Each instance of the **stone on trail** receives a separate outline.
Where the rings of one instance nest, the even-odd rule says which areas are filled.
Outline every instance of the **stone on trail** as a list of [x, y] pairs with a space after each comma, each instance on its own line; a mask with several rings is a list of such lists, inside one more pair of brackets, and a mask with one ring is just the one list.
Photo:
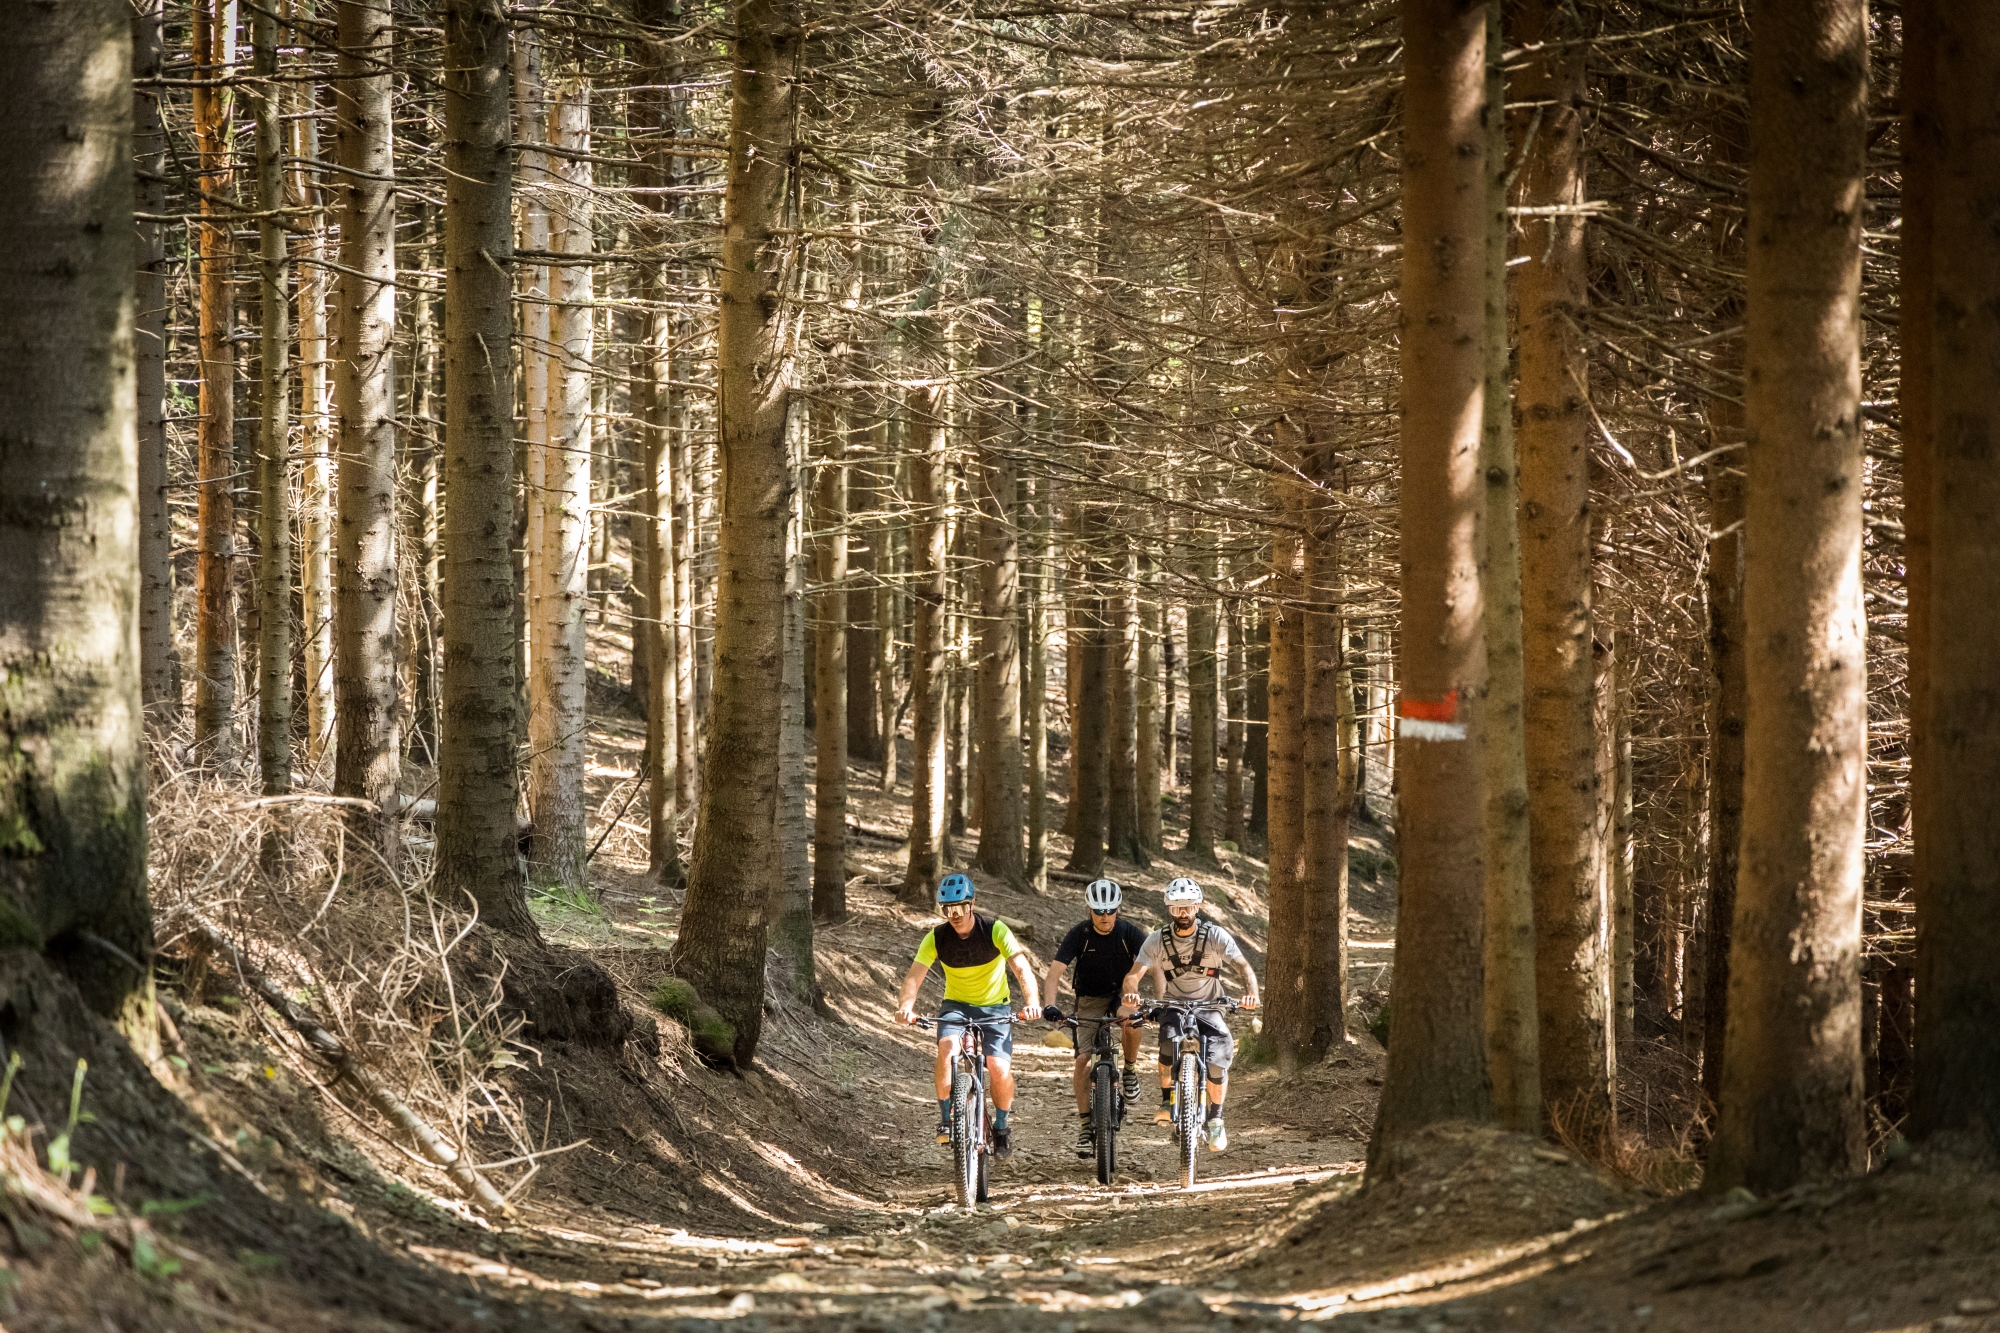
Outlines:
[[1133, 1307], [1135, 1312], [1163, 1319], [1209, 1319], [1212, 1313], [1206, 1301], [1196, 1292], [1184, 1286], [1169, 1284], [1157, 1287]]

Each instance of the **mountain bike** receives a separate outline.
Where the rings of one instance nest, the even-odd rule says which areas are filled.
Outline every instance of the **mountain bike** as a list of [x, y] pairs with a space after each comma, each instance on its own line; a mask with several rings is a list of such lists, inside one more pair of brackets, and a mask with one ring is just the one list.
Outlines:
[[1014, 1021], [1010, 1018], [974, 1019], [951, 1015], [917, 1019], [915, 1026], [928, 1031], [942, 1023], [962, 1026], [953, 1060], [951, 1082], [951, 1141], [954, 1163], [954, 1187], [959, 1206], [969, 1210], [989, 1198], [989, 1163], [993, 1130], [986, 1112], [984, 1033], [988, 1030], [999, 1031]]
[[1171, 1123], [1179, 1154], [1183, 1188], [1193, 1188], [1196, 1176], [1196, 1164], [1207, 1108], [1208, 1065], [1202, 1051], [1201, 1032], [1194, 1022], [1198, 1014], [1213, 1012], [1234, 1013], [1239, 1004], [1231, 998], [1223, 997], [1214, 1000], [1194, 1001], [1152, 1001], [1134, 1018], [1141, 1022], [1159, 1022], [1162, 1014], [1177, 1013], [1184, 1019], [1172, 1072]]
[[1066, 1025], [1077, 1035], [1084, 1024], [1093, 1024], [1096, 1028], [1092, 1053], [1090, 1106], [1096, 1162], [1096, 1178], [1099, 1184], [1111, 1185], [1116, 1169], [1116, 1135], [1124, 1120], [1126, 1105], [1120, 1086], [1117, 1059], [1117, 1041], [1111, 1032], [1125, 1022], [1114, 1016], [1080, 1019], [1073, 1016], [1063, 1016], [1048, 1021]]

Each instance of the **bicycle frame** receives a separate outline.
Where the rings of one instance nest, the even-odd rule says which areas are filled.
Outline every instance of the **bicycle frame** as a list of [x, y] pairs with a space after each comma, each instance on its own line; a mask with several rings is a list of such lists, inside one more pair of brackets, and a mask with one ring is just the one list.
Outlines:
[[[1012, 1018], [973, 1019], [957, 1015], [939, 1015], [916, 1019], [916, 1027], [927, 1030], [955, 1024], [961, 1028], [952, 1056], [951, 1132], [957, 1189], [961, 1206], [970, 1209], [987, 1198], [990, 1135], [985, 1108], [987, 1092], [985, 1081], [985, 1033], [1012, 1025]], [[972, 1114], [962, 1114], [961, 1104]]]

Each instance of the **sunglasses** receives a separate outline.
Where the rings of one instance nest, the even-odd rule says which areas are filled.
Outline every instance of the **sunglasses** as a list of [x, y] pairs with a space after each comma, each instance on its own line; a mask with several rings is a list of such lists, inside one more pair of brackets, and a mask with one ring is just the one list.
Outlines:
[[1116, 916], [1118, 913], [1118, 909], [1113, 909], [1106, 911], [1101, 911], [1092, 909], [1090, 914], [1093, 916], [1106, 917]]

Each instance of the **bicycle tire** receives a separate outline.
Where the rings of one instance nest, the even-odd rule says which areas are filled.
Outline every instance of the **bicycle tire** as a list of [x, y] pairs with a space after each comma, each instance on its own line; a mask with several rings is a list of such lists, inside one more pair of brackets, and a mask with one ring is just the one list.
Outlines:
[[1183, 1055], [1177, 1071], [1176, 1109], [1179, 1131], [1182, 1187], [1188, 1189], [1194, 1187], [1204, 1114], [1205, 1089], [1199, 1060], [1190, 1055]]
[[1117, 1074], [1108, 1062], [1099, 1062], [1094, 1067], [1092, 1079], [1092, 1119], [1094, 1130], [1097, 1183], [1110, 1186], [1116, 1173], [1117, 1092]]
[[982, 1109], [975, 1091], [976, 1082], [962, 1070], [954, 1071], [952, 1086], [952, 1144], [954, 1156], [954, 1185], [959, 1207], [969, 1209], [974, 1206], [977, 1196], [977, 1133], [973, 1116]]

